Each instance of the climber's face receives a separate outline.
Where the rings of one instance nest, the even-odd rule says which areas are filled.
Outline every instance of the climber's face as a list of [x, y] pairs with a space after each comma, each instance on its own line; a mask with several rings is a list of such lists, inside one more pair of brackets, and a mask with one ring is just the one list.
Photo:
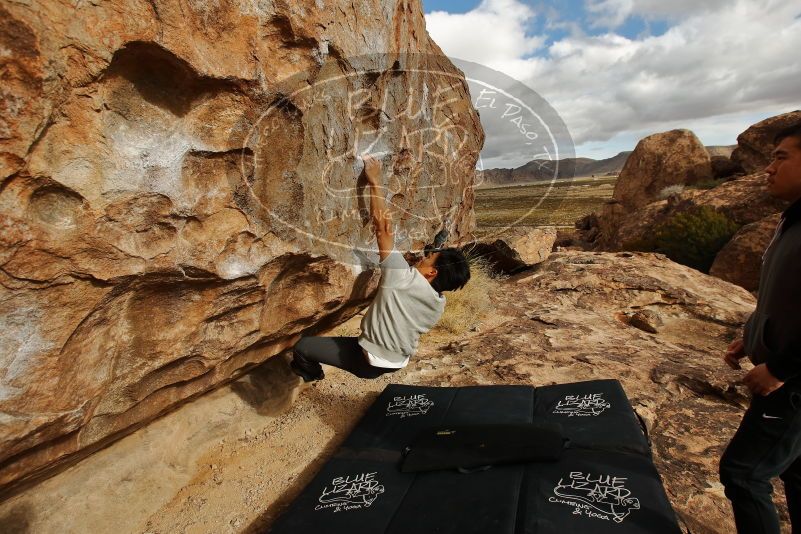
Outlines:
[[773, 152], [773, 159], [765, 170], [768, 174], [768, 192], [775, 197], [792, 202], [801, 198], [801, 140], [797, 137], [787, 137], [780, 142]]
[[437, 276], [436, 262], [441, 252], [428, 253], [428, 254], [422, 258], [415, 264], [415, 268], [431, 283]]

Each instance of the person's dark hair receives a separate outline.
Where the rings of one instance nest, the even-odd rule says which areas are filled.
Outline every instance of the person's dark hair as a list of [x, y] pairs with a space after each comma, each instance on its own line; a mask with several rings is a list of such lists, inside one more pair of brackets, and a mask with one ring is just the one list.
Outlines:
[[431, 283], [432, 287], [438, 292], [449, 291], [460, 289], [470, 280], [470, 266], [468, 260], [462, 251], [453, 247], [441, 249], [436, 261], [435, 266], [437, 270], [437, 275]]
[[774, 140], [774, 145], [778, 145], [785, 139], [791, 137], [795, 138], [797, 145], [801, 148], [801, 122], [793, 124], [782, 129], [775, 135]]

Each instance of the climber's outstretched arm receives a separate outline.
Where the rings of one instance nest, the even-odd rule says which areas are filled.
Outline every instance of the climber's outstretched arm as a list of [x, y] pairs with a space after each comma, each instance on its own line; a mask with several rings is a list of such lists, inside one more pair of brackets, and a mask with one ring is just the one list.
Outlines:
[[369, 185], [371, 204], [371, 217], [374, 227], [379, 250], [380, 261], [384, 260], [394, 248], [394, 239], [392, 219], [390, 211], [386, 207], [381, 185], [382, 178], [381, 173], [381, 161], [369, 155], [365, 155], [363, 158], [365, 165], [365, 172]]

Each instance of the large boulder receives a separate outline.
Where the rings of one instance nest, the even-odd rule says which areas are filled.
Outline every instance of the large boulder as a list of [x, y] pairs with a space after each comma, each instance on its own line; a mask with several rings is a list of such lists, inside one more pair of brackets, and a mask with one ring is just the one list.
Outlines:
[[738, 285], [753, 292], [758, 290], [762, 261], [762, 255], [773, 237], [782, 214], [778, 213], [742, 227], [717, 255], [709, 274]]
[[[31, 4], [7, 2], [0, 6], [3, 84], [0, 123], [0, 469], [0, 488], [100, 447], [185, 401], [226, 381], [291, 346], [303, 332], [345, 319], [364, 305], [377, 287], [375, 244], [366, 195], [353, 153], [368, 146], [393, 153], [385, 161], [388, 202], [397, 215], [397, 247], [411, 249], [433, 238], [447, 209], [454, 242], [473, 229], [471, 182], [484, 136], [463, 76], [427, 35], [421, 3], [368, 0], [357, 5], [343, 0], [287, 2], [192, 2], [115, 0], [67, 4], [44, 0]], [[437, 136], [407, 134], [429, 132], [433, 122]]]
[[639, 141], [633, 153], [628, 157], [616, 183], [612, 198], [621, 204], [626, 212], [630, 212], [657, 199], [662, 191], [668, 186], [691, 184], [712, 179], [713, 175], [709, 153], [697, 137], [690, 130], [679, 129], [648, 136]]
[[748, 173], [762, 172], [771, 160], [771, 153], [774, 148], [774, 137], [782, 129], [793, 124], [801, 123], [801, 111], [795, 111], [768, 118], [749, 127], [737, 137], [737, 146], [731, 156], [732, 161], [738, 164]]

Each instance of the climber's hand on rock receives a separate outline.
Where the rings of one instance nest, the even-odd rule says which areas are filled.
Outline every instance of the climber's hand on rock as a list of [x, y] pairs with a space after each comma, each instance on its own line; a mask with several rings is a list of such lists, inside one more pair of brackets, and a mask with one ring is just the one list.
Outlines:
[[741, 368], [739, 360], [745, 356], [744, 351], [744, 344], [742, 338], [738, 338], [730, 343], [724, 356], [724, 360], [729, 367], [736, 370]]
[[746, 375], [743, 380], [745, 384], [753, 394], [757, 394], [765, 396], [782, 387], [784, 383], [775, 377], [770, 371], [764, 363], [756, 366], [750, 371]]
[[378, 185], [380, 182], [382, 165], [381, 161], [368, 154], [364, 154], [362, 157], [365, 167], [365, 172], [368, 182], [369, 183]]

